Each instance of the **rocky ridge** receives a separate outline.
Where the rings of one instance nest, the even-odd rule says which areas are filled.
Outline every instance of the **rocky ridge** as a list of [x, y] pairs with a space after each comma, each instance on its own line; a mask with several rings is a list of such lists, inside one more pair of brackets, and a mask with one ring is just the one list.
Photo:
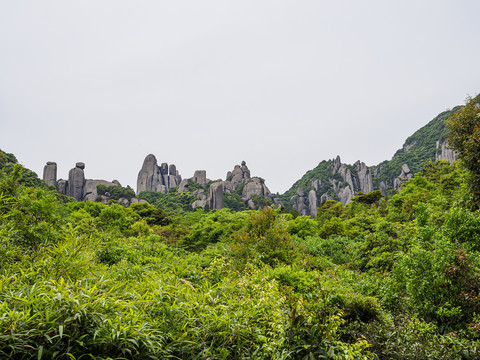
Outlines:
[[[85, 164], [82, 162], [77, 162], [74, 168], [69, 171], [68, 180], [61, 179], [57, 180], [57, 163], [53, 162], [49, 162], [44, 166], [43, 179], [48, 186], [54, 186], [59, 193], [76, 199], [78, 201], [97, 201], [100, 199], [101, 202], [106, 203], [110, 200], [110, 194], [99, 195], [97, 189], [97, 185], [114, 186], [122, 186], [117, 180], [110, 181], [95, 179], [86, 179], [84, 174]], [[141, 202], [143, 201], [136, 198], [121, 198], [117, 201], [126, 206], [133, 202]]]
[[428, 161], [443, 160], [451, 162], [456, 160], [457, 154], [449, 148], [446, 139], [446, 130], [445, 123], [460, 107], [450, 110], [442, 113], [416, 132], [406, 140], [401, 149], [397, 151], [391, 160], [383, 162], [376, 166], [369, 167], [364, 163], [358, 160], [354, 165], [343, 164], [338, 156], [334, 159], [322, 162], [315, 168], [309, 171], [288, 190], [281, 198], [286, 207], [295, 209], [301, 215], [308, 215], [315, 216], [319, 205], [325, 201], [331, 199], [347, 204], [359, 192], [367, 193], [378, 189], [385, 197], [395, 190], [399, 190], [402, 183], [412, 178]]
[[[170, 165], [168, 174], [164, 169], [167, 169], [167, 163], [157, 166], [157, 159], [153, 154], [149, 154], [145, 159], [137, 178], [137, 195], [144, 191], [152, 191], [166, 193], [173, 187], [178, 185], [177, 192], [190, 192], [197, 198], [192, 204], [192, 208], [199, 207], [213, 209], [221, 209], [225, 207], [225, 197], [229, 195], [238, 194], [244, 207], [253, 209], [257, 207], [254, 200], [256, 196], [266, 199], [267, 202], [280, 204], [279, 200], [273, 196], [268, 188], [264, 183], [263, 179], [256, 177], [251, 177], [250, 171], [244, 161], [239, 165], [235, 165], [233, 170], [228, 172], [225, 180], [220, 179], [213, 181], [207, 178], [206, 170], [196, 170], [191, 178], [186, 179], [182, 179], [174, 165]], [[175, 169], [175, 173], [171, 173], [170, 169]]]

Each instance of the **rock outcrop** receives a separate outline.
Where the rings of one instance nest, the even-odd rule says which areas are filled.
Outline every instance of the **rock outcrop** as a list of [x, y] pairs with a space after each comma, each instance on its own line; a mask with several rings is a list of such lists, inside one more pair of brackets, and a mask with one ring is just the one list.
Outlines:
[[407, 164], [403, 164], [402, 167], [400, 175], [395, 179], [393, 183], [395, 191], [400, 189], [400, 185], [406, 181], [414, 177], [414, 175], [412, 171], [410, 169]]
[[224, 202], [223, 195], [224, 185], [223, 181], [219, 181], [214, 183], [210, 185], [207, 202], [210, 209], [222, 209], [224, 206]]
[[301, 189], [297, 189], [296, 196], [292, 197], [290, 200], [292, 204], [294, 209], [297, 211], [300, 216], [308, 215], [306, 204], [306, 200], [307, 198], [305, 192]]
[[[348, 204], [358, 191], [366, 193], [374, 191], [373, 177], [371, 169], [365, 163], [357, 161], [353, 166], [341, 163], [340, 155], [332, 161], [329, 171], [330, 175], [324, 179], [318, 178], [312, 180], [311, 186], [305, 189], [297, 189], [297, 194], [290, 199], [291, 206], [301, 215], [307, 215], [316, 216], [318, 207], [324, 202], [335, 198], [344, 204]], [[308, 195], [305, 195], [305, 191], [308, 191]]]
[[355, 164], [358, 179], [360, 191], [364, 193], [366, 193], [374, 191], [373, 181], [372, 174], [370, 170], [366, 165], [365, 163], [358, 161]]
[[137, 194], [143, 191], [153, 191], [167, 193], [169, 189], [180, 184], [182, 180], [177, 170], [175, 165], [171, 164], [170, 166], [166, 163], [162, 163], [159, 167], [156, 158], [153, 154], [149, 154], [145, 159], [137, 178]]
[[68, 180], [66, 195], [74, 198], [78, 201], [83, 201], [84, 191], [85, 177], [84, 172], [85, 164], [81, 162], [77, 162], [76, 167], [70, 170]]
[[457, 152], [453, 150], [448, 147], [448, 143], [445, 141], [442, 142], [438, 141], [436, 143], [436, 147], [437, 151], [435, 156], [435, 160], [444, 160], [449, 162], [452, 163], [456, 160], [457, 160]]
[[97, 186], [99, 185], [112, 186], [114, 185], [121, 186], [119, 182], [115, 180], [111, 182], [104, 180], [85, 179], [83, 196], [82, 200], [85, 201], [96, 201], [98, 196]]
[[43, 179], [47, 185], [48, 186], [55, 186], [56, 188], [57, 178], [57, 163], [55, 162], [47, 162], [45, 166], [44, 167], [43, 175]]
[[315, 190], [314, 191], [313, 189], [309, 191], [308, 196], [309, 209], [309, 213], [312, 217], [316, 217], [317, 213], [317, 210], [319, 206], [317, 198], [317, 194]]
[[[82, 162], [77, 162], [75, 168], [71, 169], [69, 172], [68, 180], [59, 179], [54, 185], [60, 194], [75, 198], [78, 201], [98, 201], [98, 195], [99, 197], [97, 186], [99, 185], [112, 186], [122, 186], [117, 180], [110, 181], [102, 180], [86, 179], [84, 174], [85, 164]], [[47, 184], [51, 183], [56, 176], [57, 164], [52, 162], [48, 162], [44, 169], [44, 179]], [[118, 202], [123, 205], [128, 206], [132, 202], [143, 202], [144, 200], [120, 198]], [[107, 193], [101, 196], [102, 200], [101, 201], [105, 203], [110, 200], [110, 195]]]
[[192, 181], [203, 186], [204, 188], [208, 185], [207, 184], [206, 170], [196, 170], [192, 179]]

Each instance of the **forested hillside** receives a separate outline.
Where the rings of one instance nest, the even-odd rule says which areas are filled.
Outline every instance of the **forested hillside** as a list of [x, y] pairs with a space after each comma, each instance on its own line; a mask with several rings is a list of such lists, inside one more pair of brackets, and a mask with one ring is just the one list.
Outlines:
[[[329, 199], [346, 203], [350, 202], [352, 197], [359, 192], [370, 192], [374, 190], [379, 190], [385, 195], [391, 195], [393, 191], [397, 190], [402, 178], [408, 179], [420, 171], [427, 162], [442, 159], [454, 160], [455, 155], [448, 147], [446, 142], [447, 132], [446, 123], [462, 106], [458, 106], [453, 109], [441, 113], [423, 127], [407, 138], [401, 149], [397, 150], [391, 160], [386, 160], [375, 166], [368, 167], [359, 160], [354, 165], [342, 164], [339, 156], [335, 159], [322, 161], [314, 168], [305, 173], [299, 180], [294, 183], [290, 189], [281, 195], [282, 204], [290, 209], [294, 209], [302, 215], [310, 214], [315, 216], [315, 209], [322, 203]], [[302, 191], [306, 194], [302, 200]]]
[[[45, 185], [32, 173], [18, 165], [13, 155], [1, 152], [0, 189], [0, 358], [11, 359], [402, 359], [480, 359], [480, 214], [476, 180], [480, 171], [474, 161], [480, 154], [478, 106], [473, 102], [465, 108], [465, 113], [452, 121], [451, 140], [468, 146], [458, 153], [462, 162], [427, 162], [421, 171], [388, 199], [378, 191], [357, 194], [348, 205], [328, 199], [318, 208], [316, 216], [296, 216], [282, 207], [266, 206], [262, 209], [237, 212], [227, 209], [186, 211], [162, 200], [151, 198], [155, 205], [135, 202], [126, 208], [113, 199], [106, 204], [92, 201], [78, 202]], [[462, 131], [464, 123], [470, 131]]]

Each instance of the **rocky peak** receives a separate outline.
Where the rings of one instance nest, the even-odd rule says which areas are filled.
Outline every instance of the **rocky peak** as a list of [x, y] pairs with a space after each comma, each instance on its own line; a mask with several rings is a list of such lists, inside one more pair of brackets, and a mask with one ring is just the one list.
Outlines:
[[137, 194], [143, 191], [155, 191], [165, 193], [167, 193], [170, 188], [180, 184], [182, 180], [180, 175], [179, 175], [175, 165], [171, 164], [170, 167], [167, 163], [163, 163], [159, 166], [156, 158], [153, 154], [149, 154], [145, 159], [137, 178]]

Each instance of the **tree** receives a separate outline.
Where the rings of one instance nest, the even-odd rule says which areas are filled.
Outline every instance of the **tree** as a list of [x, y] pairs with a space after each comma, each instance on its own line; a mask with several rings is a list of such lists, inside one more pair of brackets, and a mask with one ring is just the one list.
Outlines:
[[448, 142], [451, 148], [458, 152], [458, 156], [464, 166], [471, 173], [470, 186], [472, 193], [472, 199], [475, 207], [480, 207], [480, 94], [473, 98], [468, 98], [465, 106], [456, 112], [454, 116], [447, 121], [447, 125], [450, 131], [448, 137]]

